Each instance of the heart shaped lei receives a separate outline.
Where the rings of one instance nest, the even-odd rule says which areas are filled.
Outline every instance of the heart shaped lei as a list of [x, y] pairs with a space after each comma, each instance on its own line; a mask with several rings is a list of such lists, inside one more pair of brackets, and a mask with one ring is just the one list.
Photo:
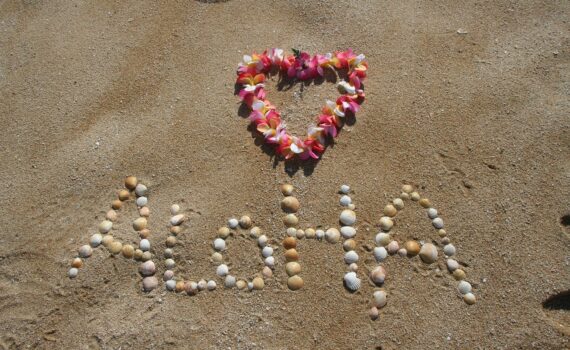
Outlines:
[[[344, 124], [346, 117], [353, 116], [359, 109], [365, 98], [362, 82], [366, 76], [367, 65], [364, 55], [356, 55], [351, 49], [331, 54], [310, 56], [308, 53], [295, 50], [293, 55], [284, 55], [282, 49], [275, 48], [260, 54], [245, 55], [243, 62], [239, 64], [237, 75], [237, 83], [239, 87], [239, 98], [251, 109], [250, 120], [256, 127], [257, 131], [263, 134], [266, 143], [275, 145], [277, 153], [287, 159], [298, 157], [303, 160], [310, 158], [318, 159], [325, 148], [327, 137], [336, 137]], [[335, 102], [327, 101], [315, 125], [310, 126], [306, 137], [302, 139], [291, 135], [287, 131], [286, 126], [277, 110], [266, 98], [264, 87], [266, 76], [277, 70], [279, 74], [303, 81], [323, 77], [325, 69], [338, 70], [347, 69], [348, 81], [341, 81], [337, 84], [341, 95]]]

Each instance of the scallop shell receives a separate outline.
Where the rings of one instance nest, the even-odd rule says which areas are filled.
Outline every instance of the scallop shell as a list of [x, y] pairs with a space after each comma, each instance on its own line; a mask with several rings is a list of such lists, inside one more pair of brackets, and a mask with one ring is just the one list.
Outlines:
[[452, 256], [456, 253], [456, 249], [453, 244], [448, 244], [444, 246], [443, 251], [446, 256]]
[[437, 260], [438, 254], [437, 249], [433, 244], [429, 243], [425, 243], [421, 248], [419, 254], [420, 257], [423, 262], [429, 264], [433, 263]]
[[345, 274], [343, 280], [344, 278], [344, 283], [347, 289], [353, 292], [357, 291], [360, 288], [361, 284], [361, 280], [357, 277], [356, 273], [351, 271]]
[[354, 237], [356, 234], [356, 230], [354, 227], [348, 226], [343, 226], [342, 228], [341, 226], [340, 232], [343, 238], [348, 239]]
[[213, 248], [217, 251], [221, 251], [225, 250], [226, 246], [226, 244], [224, 240], [220, 238], [216, 238], [213, 242]]
[[432, 225], [437, 229], [443, 229], [444, 225], [443, 220], [440, 218], [438, 217], [432, 220]]
[[386, 272], [383, 266], [377, 266], [371, 271], [369, 276], [372, 281], [377, 285], [380, 285], [384, 283], [386, 275]]
[[350, 264], [355, 263], [359, 260], [359, 257], [357, 253], [353, 250], [346, 252], [344, 256], [344, 260], [346, 264]]
[[383, 218], [382, 216], [379, 222], [380, 226], [380, 227], [383, 231], [387, 232], [391, 230], [394, 225], [394, 221], [389, 217], [385, 216]]
[[377, 262], [381, 262], [381, 261], [385, 260], [388, 255], [386, 248], [382, 247], [375, 247], [373, 251], [373, 254]]
[[228, 227], [232, 229], [234, 229], [238, 227], [239, 223], [238, 219], [234, 218], [230, 218], [227, 223]]
[[330, 228], [326, 231], [325, 236], [326, 240], [330, 243], [336, 243], [339, 241], [340, 237], [340, 232], [335, 228]]
[[340, 205], [347, 207], [348, 206], [352, 203], [352, 201], [351, 197], [347, 195], [343, 195], [340, 199], [339, 201]]
[[214, 252], [211, 257], [213, 262], [218, 263], [219, 263], [223, 261], [223, 256], [218, 252]]
[[265, 246], [262, 250], [262, 256], [265, 258], [269, 257], [273, 255], [273, 248], [269, 246]]
[[149, 251], [151, 246], [149, 240], [147, 239], [142, 239], [139, 243], [139, 248], [144, 252]]
[[110, 243], [112, 243], [114, 239], [114, 237], [110, 234], [106, 234], [108, 235], [103, 236], [102, 242], [103, 246], [108, 247]]
[[91, 256], [93, 251], [92, 247], [89, 245], [83, 245], [78, 249], [78, 253], [81, 258], [87, 258]]
[[138, 181], [136, 177], [134, 176], [127, 176], [125, 179], [124, 184], [126, 188], [130, 190], [134, 190], [136, 188]]
[[286, 196], [288, 197], [283, 198], [281, 202], [281, 206], [282, 210], [288, 213], [294, 213], [298, 211], [300, 207], [300, 203], [298, 199], [296, 197], [290, 196]]
[[98, 229], [100, 233], [105, 234], [111, 231], [113, 225], [112, 221], [107, 220], [103, 220], [98, 226]]
[[472, 291], [472, 287], [470, 283], [466, 281], [463, 280], [459, 282], [458, 287], [458, 291], [462, 294], [466, 294], [471, 292]]
[[353, 211], [349, 209], [344, 209], [341, 213], [339, 217], [340, 222], [344, 225], [351, 226], [356, 222], [356, 213]]
[[375, 237], [375, 241], [377, 245], [382, 246], [387, 246], [392, 240], [390, 234], [382, 232], [379, 232]]
[[224, 264], [220, 264], [217, 268], [216, 270], [216, 274], [221, 277], [222, 277], [226, 276], [229, 272], [228, 266]]
[[139, 269], [139, 273], [143, 276], [150, 276], [154, 275], [156, 271], [156, 267], [153, 261], [149, 260], [150, 261], [146, 261], [140, 264]]
[[138, 196], [146, 196], [148, 190], [147, 186], [144, 185], [140, 183], [136, 185], [135, 190], [135, 194]]
[[186, 282], [185, 283], [184, 288], [187, 294], [191, 296], [196, 295], [198, 292], [197, 283], [192, 281], [188, 281]]
[[287, 276], [291, 276], [298, 275], [301, 271], [301, 266], [299, 263], [295, 262], [289, 262], [285, 265], [286, 273], [289, 275]]
[[250, 231], [250, 237], [255, 238], [259, 237], [261, 235], [262, 231], [259, 227], [255, 226], [257, 227], [253, 227]]
[[102, 243], [103, 237], [101, 234], [97, 233], [95, 234], [93, 234], [90, 239], [90, 244], [92, 247], [96, 247], [100, 245]]
[[374, 304], [375, 307], [380, 308], [384, 307], [387, 303], [387, 294], [385, 291], [381, 290], [373, 292]]
[[250, 217], [246, 215], [243, 215], [239, 220], [239, 224], [243, 229], [247, 229], [251, 228], [252, 224], [252, 221]]

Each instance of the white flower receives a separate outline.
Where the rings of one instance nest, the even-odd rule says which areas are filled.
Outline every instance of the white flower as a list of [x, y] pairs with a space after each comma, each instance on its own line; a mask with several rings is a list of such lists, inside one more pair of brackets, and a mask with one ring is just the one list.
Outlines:
[[338, 83], [338, 86], [340, 86], [349, 94], [354, 95], [356, 92], [356, 88], [349, 83], [345, 81], [340, 81], [342, 82]]

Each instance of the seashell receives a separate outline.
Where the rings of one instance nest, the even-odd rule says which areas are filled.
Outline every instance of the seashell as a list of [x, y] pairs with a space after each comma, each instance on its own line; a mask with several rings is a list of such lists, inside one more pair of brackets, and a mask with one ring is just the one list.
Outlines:
[[357, 277], [356, 273], [351, 271], [352, 272], [347, 272], [344, 276], [344, 283], [346, 287], [349, 291], [354, 292], [358, 290], [360, 288], [361, 284], [361, 280]]
[[369, 311], [369, 317], [373, 320], [377, 320], [379, 317], [379, 311], [377, 307], [371, 307]]
[[263, 278], [259, 277], [255, 277], [252, 282], [253, 284], [253, 289], [258, 290], [262, 290], [264, 287], [264, 282]]
[[388, 216], [389, 217], [395, 217], [398, 211], [393, 205], [389, 204], [385, 206], [383, 211], [384, 215]]
[[74, 258], [72, 261], [71, 266], [77, 268], [81, 268], [83, 265], [83, 260], [80, 258]]
[[[112, 210], [107, 211], [106, 215], [106, 219], [113, 222], [117, 220], [118, 216], [117, 212], [115, 210], [111, 209]], [[101, 227], [101, 224], [100, 225]]]
[[357, 272], [358, 268], [358, 265], [355, 263], [351, 263], [349, 266], [349, 271], [356, 272]]
[[241, 217], [238, 222], [239, 224], [243, 229], [247, 229], [251, 228], [252, 224], [252, 221], [250, 217], [245, 215]]
[[138, 181], [136, 177], [134, 176], [127, 176], [125, 179], [124, 184], [126, 188], [130, 190], [134, 190], [136, 188]]
[[136, 198], [136, 205], [139, 207], [143, 207], [147, 205], [148, 203], [148, 198], [144, 196], [143, 196]]
[[207, 289], [210, 291], [212, 291], [216, 289], [217, 285], [215, 281], [213, 280], [209, 280], [207, 283]]
[[292, 237], [286, 237], [282, 242], [283, 247], [286, 249], [291, 249], [296, 247], [297, 243], [297, 242], [296, 238]]
[[286, 232], [289, 237], [296, 237], [297, 229], [293, 227], [288, 227], [290, 228], [287, 228]]
[[371, 271], [369, 276], [373, 283], [377, 285], [380, 285], [384, 283], [386, 275], [386, 272], [383, 266], [377, 266]]
[[304, 230], [300, 229], [299, 228], [296, 232], [296, 238], [299, 239], [303, 239], [305, 237], [305, 233]]
[[218, 263], [222, 262], [223, 260], [223, 256], [218, 252], [214, 252], [212, 255], [212, 261]]
[[108, 234], [103, 237], [102, 242], [103, 246], [107, 247], [111, 243], [113, 242], [114, 238], [111, 234]]
[[197, 283], [192, 281], [186, 281], [184, 285], [184, 289], [188, 295], [192, 296], [197, 294], [198, 292]]
[[425, 243], [421, 248], [419, 254], [420, 257], [423, 262], [429, 264], [433, 263], [437, 260], [438, 254], [437, 249], [433, 244], [429, 243]]
[[166, 270], [163, 275], [163, 280], [166, 281], [171, 280], [174, 276], [174, 272], [171, 270]]
[[128, 190], [120, 190], [118, 193], [118, 197], [120, 201], [125, 201], [129, 199], [130, 198], [130, 194]]
[[352, 201], [351, 197], [347, 195], [343, 195], [340, 199], [339, 201], [341, 206], [345, 206], [345, 207], [349, 206], [352, 202]]
[[432, 225], [437, 229], [442, 229], [444, 226], [443, 220], [440, 218], [438, 217], [432, 220]]
[[402, 186], [402, 191], [405, 193], [411, 193], [413, 190], [413, 186], [409, 185], [410, 184], [406, 184]]
[[395, 198], [392, 202], [394, 207], [398, 210], [402, 210], [404, 207], [404, 203], [402, 199], [400, 198]]
[[472, 291], [472, 287], [470, 283], [466, 281], [463, 280], [459, 282], [458, 287], [458, 291], [462, 294], [466, 294], [471, 292]]
[[325, 232], [322, 230], [319, 229], [315, 231], [316, 237], [318, 240], [322, 240], [325, 235]]
[[83, 258], [87, 258], [91, 256], [93, 251], [92, 247], [89, 245], [82, 245], [78, 250], [79, 256]]
[[122, 207], [122, 201], [118, 199], [114, 200], [113, 201], [111, 206], [113, 208], [111, 209], [118, 210]]
[[139, 217], [133, 221], [133, 227], [135, 231], [140, 231], [146, 228], [147, 226], [147, 219], [143, 217]]
[[271, 269], [275, 267], [275, 258], [271, 256], [268, 256], [263, 262], [265, 263], [265, 267], [267, 267], [271, 268]]
[[350, 187], [348, 185], [342, 184], [344, 185], [341, 185], [340, 189], [340, 193], [347, 194], [350, 192]]
[[350, 264], [355, 263], [359, 260], [359, 257], [357, 253], [353, 250], [346, 252], [344, 256], [344, 260], [346, 264]]
[[410, 199], [410, 195], [408, 193], [402, 192], [400, 195], [400, 199], [405, 200], [406, 200]]
[[253, 284], [252, 282], [248, 282], [247, 284], [248, 290], [251, 290], [249, 291], [253, 290]]
[[314, 239], [316, 236], [316, 231], [314, 229], [310, 228], [309, 228], [305, 230], [305, 235], [307, 239]]
[[429, 199], [425, 198], [421, 198], [419, 201], [419, 204], [424, 208], [430, 208], [432, 205]]
[[438, 217], [438, 213], [437, 209], [433, 208], [429, 208], [427, 211], [428, 218], [432, 219], [436, 219], [434, 218]]
[[108, 220], [103, 220], [98, 226], [98, 231], [103, 234], [105, 234], [111, 231], [113, 224], [112, 222]]
[[397, 253], [401, 257], [406, 257], [407, 255], [408, 254], [406, 249], [404, 248], [400, 248]]
[[246, 282], [248, 281], [242, 280], [238, 280], [236, 283], [236, 287], [240, 290], [242, 290], [246, 288], [248, 283]]
[[171, 279], [172, 280], [167, 280], [165, 283], [167, 290], [172, 291], [174, 291], [176, 287], [176, 281]]
[[93, 234], [90, 239], [90, 244], [92, 247], [96, 247], [100, 245], [102, 243], [103, 237], [101, 234], [97, 233], [95, 234]]
[[68, 276], [69, 278], [73, 278], [77, 277], [78, 273], [78, 268], [73, 267], [68, 270]]
[[390, 231], [393, 226], [394, 226], [394, 222], [390, 217], [384, 216], [385, 217], [381, 217], [380, 222], [379, 220], [380, 227], [383, 231], [387, 232]]
[[213, 248], [217, 251], [221, 251], [225, 250], [226, 246], [226, 244], [224, 240], [220, 238], [216, 238], [213, 242]]
[[387, 294], [385, 291], [381, 290], [373, 292], [374, 304], [375, 307], [380, 308], [384, 307], [387, 303]]
[[176, 264], [174, 260], [171, 258], [169, 258], [165, 260], [165, 267], [170, 270], [175, 268]]
[[450, 243], [450, 241], [449, 237], [443, 237], [441, 241], [442, 244], [446, 245]]
[[447, 256], [452, 256], [456, 253], [456, 249], [453, 244], [446, 244], [443, 249], [444, 254]]
[[227, 275], [229, 271], [228, 266], [224, 264], [220, 264], [217, 268], [216, 270], [216, 274], [221, 277], [223, 277]]
[[420, 196], [418, 192], [412, 192], [410, 195], [410, 199], [414, 201], [418, 201], [420, 200]]
[[148, 190], [146, 186], [140, 183], [136, 185], [135, 190], [135, 194], [138, 196], [146, 196]]
[[121, 242], [118, 241], [114, 241], [110, 243], [108, 247], [109, 252], [113, 255], [119, 254], [122, 250], [123, 246]]
[[373, 251], [373, 254], [377, 262], [380, 262], [384, 260], [388, 255], [386, 248], [382, 247], [375, 247]]
[[145, 228], [146, 229], [144, 229], [140, 231], [139, 232], [139, 237], [142, 239], [149, 238], [150, 236], [150, 230]]
[[172, 235], [177, 235], [182, 232], [182, 227], [180, 226], [171, 226], [169, 229], [170, 233], [174, 234]]
[[283, 198], [281, 202], [281, 206], [282, 210], [288, 213], [295, 213], [299, 210], [300, 206], [300, 203], [296, 197], [290, 196], [286, 196], [288, 197]]
[[177, 204], [173, 204], [172, 206], [171, 204], [170, 211], [171, 215], [173, 215], [173, 216], [179, 213], [180, 209], [180, 206]]
[[262, 250], [262, 256], [265, 258], [267, 258], [273, 255], [273, 248], [269, 246], [265, 246]]
[[286, 273], [289, 275], [287, 276], [291, 276], [298, 275], [301, 271], [301, 266], [299, 263], [295, 262], [289, 262], [285, 265]]
[[262, 248], [266, 246], [268, 242], [268, 240], [267, 236], [263, 235], [261, 235], [258, 239], [258, 246]]
[[158, 287], [158, 280], [157, 278], [153, 276], [151, 276], [143, 278], [143, 289], [145, 292], [149, 292]]
[[352, 239], [347, 239], [349, 240], [345, 240], [343, 244], [343, 248], [346, 252], [354, 250], [356, 247], [356, 241]]
[[284, 254], [286, 261], [296, 261], [299, 259], [299, 255], [296, 249], [288, 249]]
[[409, 240], [404, 243], [404, 248], [406, 249], [407, 253], [407, 255], [411, 256], [415, 256], [418, 254], [419, 254], [421, 248], [418, 242], [414, 240]]
[[269, 278], [273, 276], [273, 272], [272, 270], [269, 266], [265, 266], [262, 271], [263, 276], [267, 278]]
[[135, 249], [134, 255], [134, 259], [137, 260], [142, 260], [143, 252], [143, 251], [139, 249]]
[[292, 214], [289, 214], [284, 217], [283, 218], [283, 222], [286, 227], [292, 227], [297, 225], [298, 223], [298, 218], [296, 215], [291, 213]]
[[280, 190], [282, 194], [286, 196], [290, 196], [293, 192], [294, 191], [294, 187], [292, 185], [288, 184], [283, 184], [281, 185], [280, 186]]
[[469, 292], [463, 295], [463, 299], [468, 305], [472, 305], [476, 303], [476, 298], [474, 294]]
[[185, 285], [184, 281], [177, 281], [175, 289], [176, 292], [182, 292], [184, 289], [184, 285]]
[[399, 249], [399, 245], [397, 241], [393, 240], [387, 245], [387, 247], [386, 248], [388, 252], [388, 253], [392, 255], [397, 253]]
[[148, 251], [146, 251], [142, 253], [142, 255], [141, 259], [143, 262], [150, 261], [152, 257], [152, 254]]
[[253, 227], [250, 231], [250, 237], [255, 238], [259, 237], [261, 235], [262, 231], [259, 227], [255, 226], [257, 227]]
[[459, 264], [456, 260], [452, 259], [447, 259], [447, 262], [446, 262], [448, 270], [451, 272], [452, 272], [458, 269], [459, 268]]
[[139, 267], [139, 273], [143, 276], [149, 276], [154, 275], [156, 271], [156, 267], [153, 261], [149, 260], [148, 261], [141, 263]]
[[226, 239], [230, 234], [230, 229], [228, 227], [224, 226], [225, 227], [220, 227], [218, 230], [218, 237], [220, 237], [222, 239]]
[[230, 218], [227, 223], [228, 227], [232, 229], [234, 229], [238, 227], [239, 223], [238, 219], [234, 218]]
[[235, 277], [231, 275], [227, 275], [225, 278], [224, 282], [224, 286], [229, 289], [235, 287], [236, 283], [236, 279]]
[[139, 215], [145, 217], [149, 217], [150, 215], [150, 209], [148, 207], [144, 206], [139, 209]]
[[348, 205], [348, 209], [353, 210], [357, 209], [356, 208], [356, 207], [354, 203], [352, 203]]
[[375, 237], [375, 241], [377, 245], [382, 246], [387, 246], [391, 241], [392, 240], [390, 234], [382, 232], [379, 232]]
[[173, 250], [170, 248], [166, 248], [164, 251], [164, 256], [167, 258], [172, 258], [173, 256]]
[[170, 224], [173, 226], [177, 226], [181, 224], [185, 221], [185, 216], [182, 214], [179, 214], [172, 216], [170, 220]]
[[340, 232], [343, 238], [348, 239], [354, 237], [356, 234], [356, 230], [354, 227], [350, 226], [343, 226], [342, 228], [341, 226]]
[[443, 229], [439, 229], [438, 231], [438, 235], [441, 237], [446, 237], [447, 234], [445, 230]]
[[139, 243], [139, 247], [143, 252], [148, 251], [149, 251], [151, 246], [149, 240], [147, 239], [142, 239]]
[[176, 237], [172, 236], [168, 236], [166, 240], [166, 246], [171, 248], [175, 246], [177, 241]]
[[346, 209], [341, 212], [341, 213], [339, 217], [340, 222], [344, 225], [350, 226], [354, 224], [356, 221], [356, 213], [350, 209]]
[[293, 291], [299, 290], [300, 289], [304, 286], [304, 282], [302, 278], [300, 276], [296, 275], [288, 278], [287, 283], [289, 289]]
[[326, 231], [325, 235], [325, 239], [330, 243], [336, 243], [339, 241], [340, 237], [340, 232], [335, 228], [330, 228]]

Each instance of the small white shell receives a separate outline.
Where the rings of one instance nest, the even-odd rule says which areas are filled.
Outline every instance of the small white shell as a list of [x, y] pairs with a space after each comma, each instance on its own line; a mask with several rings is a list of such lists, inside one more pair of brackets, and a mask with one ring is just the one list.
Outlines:
[[326, 231], [325, 236], [326, 240], [330, 243], [336, 243], [339, 241], [340, 237], [340, 232], [335, 228], [330, 228]]
[[392, 202], [394, 206], [397, 210], [402, 210], [404, 207], [404, 203], [402, 199], [400, 198], [395, 198]]
[[202, 279], [198, 282], [197, 286], [198, 284], [198, 289], [199, 291], [203, 291], [203, 290], [207, 289], [207, 281], [203, 279]]
[[224, 282], [224, 286], [227, 288], [233, 288], [236, 284], [236, 279], [235, 277], [231, 275], [227, 275]]
[[356, 208], [356, 207], [354, 203], [352, 203], [348, 205], [348, 209], [353, 210], [357, 209]]
[[353, 292], [357, 291], [360, 288], [361, 284], [361, 280], [357, 277], [356, 273], [351, 271], [351, 272], [346, 273], [344, 276], [344, 283], [347, 289], [348, 289]]
[[353, 250], [346, 252], [344, 256], [344, 260], [346, 264], [350, 264], [355, 263], [359, 260], [359, 257], [357, 253]]
[[221, 251], [225, 250], [226, 246], [226, 244], [224, 240], [220, 238], [216, 238], [213, 242], [213, 248], [217, 251]]
[[450, 272], [452, 272], [459, 268], [459, 264], [456, 260], [452, 259], [447, 259], [447, 267]]
[[135, 189], [135, 194], [138, 196], [145, 196], [147, 192], [148, 189], [147, 188], [145, 185], [138, 183]]
[[69, 269], [68, 273], [68, 277], [71, 278], [75, 278], [78, 274], [78, 269], [74, 267], [73, 267]]
[[147, 205], [148, 201], [147, 197], [143, 196], [136, 198], [136, 205], [139, 207], [145, 207], [143, 206]]
[[270, 268], [274, 268], [275, 264], [275, 260], [273, 256], [269, 256], [265, 258], [264, 262], [266, 266]]
[[386, 273], [385, 269], [381, 266], [377, 266], [371, 271], [369, 276], [372, 281], [377, 285], [380, 285], [384, 283], [386, 275]]
[[350, 226], [354, 224], [356, 221], [356, 213], [350, 209], [346, 209], [341, 212], [341, 213], [339, 217], [340, 222], [344, 225]]
[[443, 250], [444, 254], [448, 256], [453, 256], [456, 252], [456, 248], [452, 245], [454, 244], [448, 244], [444, 246]]
[[356, 234], [356, 230], [354, 227], [348, 226], [343, 226], [342, 228], [341, 226], [340, 232], [343, 237], [343, 238], [348, 239], [354, 237]]
[[111, 231], [113, 224], [112, 222], [108, 220], [104, 220], [99, 224], [98, 229], [100, 233], [105, 234]]
[[358, 268], [358, 265], [355, 263], [351, 263], [349, 266], [349, 270], [353, 272], [357, 272]]
[[149, 240], [147, 239], [141, 239], [141, 241], [139, 243], [139, 247], [143, 252], [145, 251], [149, 251], [151, 246]]
[[319, 240], [323, 239], [324, 235], [325, 237], [325, 232], [322, 230], [318, 229], [317, 231], [316, 229], [316, 238]]
[[177, 280], [172, 280], [172, 279], [165, 282], [166, 287], [169, 291], [173, 291], [176, 287]]
[[253, 286], [253, 282], [248, 282], [247, 286], [249, 291], [253, 290], [254, 284]]
[[207, 289], [210, 291], [215, 290], [217, 285], [215, 281], [213, 280], [209, 280], [207, 283]]
[[96, 247], [100, 245], [102, 242], [103, 237], [101, 234], [97, 233], [95, 234], [93, 234], [90, 239], [90, 244], [92, 247]]
[[228, 227], [232, 229], [236, 229], [239, 224], [239, 223], [238, 219], [234, 218], [230, 218], [228, 221]]
[[91, 256], [93, 251], [92, 247], [89, 245], [83, 245], [78, 249], [78, 253], [80, 257], [85, 258], [87, 258]]
[[164, 251], [164, 256], [167, 258], [172, 258], [173, 256], [173, 250], [170, 248], [166, 248]]
[[393, 240], [387, 246], [387, 250], [389, 254], [395, 254], [397, 253], [399, 249], [399, 245], [397, 241]]
[[220, 264], [217, 268], [216, 270], [216, 274], [221, 277], [223, 277], [227, 275], [229, 271], [228, 266], [224, 264]]
[[170, 224], [173, 226], [177, 226], [183, 223], [185, 218], [183, 214], [178, 214], [173, 216], [172, 216], [170, 220]]
[[173, 269], [176, 265], [174, 260], [170, 258], [169, 258], [165, 260], [165, 267], [170, 270], [171, 269]]
[[177, 204], [173, 204], [170, 209], [171, 215], [177, 215], [180, 210], [180, 206]]
[[340, 205], [347, 207], [348, 206], [352, 203], [352, 198], [347, 195], [343, 195], [340, 199]]
[[374, 299], [374, 303], [375, 307], [380, 308], [384, 307], [386, 305], [387, 301], [387, 294], [385, 291], [379, 290], [381, 291], [375, 291], [373, 294]]
[[384, 246], [388, 245], [391, 241], [391, 237], [390, 234], [382, 232], [380, 232], [375, 236], [375, 240], [376, 244], [380, 246]]
[[458, 285], [458, 289], [461, 294], [466, 294], [471, 292], [472, 291], [472, 287], [470, 283], [466, 281], [462, 280]]
[[272, 256], [273, 254], [273, 248], [269, 246], [265, 246], [262, 250], [262, 256], [266, 258]]
[[267, 244], [268, 240], [267, 236], [263, 235], [261, 235], [258, 239], [258, 243], [259, 247], [265, 247]]
[[293, 227], [288, 227], [290, 228], [287, 228], [286, 232], [288, 236], [292, 237], [296, 237], [297, 229]]
[[348, 194], [350, 191], [350, 187], [348, 185], [344, 184], [340, 186], [340, 192], [344, 194]]
[[388, 255], [386, 248], [382, 247], [375, 247], [373, 251], [373, 254], [377, 262], [380, 262], [384, 260]]
[[406, 257], [407, 255], [407, 250], [404, 248], [400, 248], [397, 253], [398, 253], [398, 255], [402, 257]]
[[427, 210], [427, 214], [430, 219], [434, 219], [438, 217], [438, 213], [437, 209], [434, 208], [430, 208]]
[[443, 220], [440, 218], [438, 217], [432, 220], [432, 225], [437, 229], [442, 229], [444, 226]]
[[382, 230], [386, 232], [390, 231], [394, 224], [394, 222], [390, 217], [384, 216], [380, 219], [379, 223]]

